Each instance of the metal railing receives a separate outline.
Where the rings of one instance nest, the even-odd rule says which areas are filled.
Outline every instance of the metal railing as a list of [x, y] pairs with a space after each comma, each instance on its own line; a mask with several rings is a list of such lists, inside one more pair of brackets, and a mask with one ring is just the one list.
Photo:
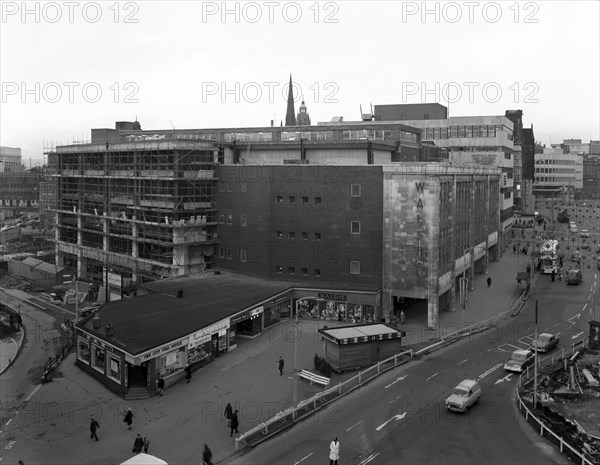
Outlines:
[[[568, 455], [572, 459], [576, 459], [583, 465], [593, 465], [594, 462], [590, 459], [586, 458], [585, 454], [574, 447], [565, 439], [555, 432], [541, 419], [536, 416], [523, 400], [521, 397], [520, 389], [533, 381], [533, 367], [528, 367], [519, 377], [516, 398], [519, 412], [524, 415], [526, 421], [539, 430], [539, 435], [546, 438], [552, 443], [558, 446], [561, 453]], [[560, 354], [551, 355], [538, 359], [538, 367], [544, 364], [551, 370], [558, 364], [566, 362], [566, 352], [564, 347]], [[585, 346], [585, 337], [579, 342], [573, 343], [570, 348], [570, 357], [574, 354], [579, 345]]]
[[387, 371], [412, 359], [414, 352], [410, 349], [394, 355], [364, 370], [359, 371], [357, 375], [345, 381], [324, 390], [307, 399], [300, 402], [296, 405], [279, 412], [273, 417], [245, 432], [235, 439], [235, 448], [239, 449], [240, 443], [247, 444], [255, 437], [260, 441], [277, 432], [312, 414], [329, 403], [351, 392]]
[[70, 352], [74, 345], [74, 332], [69, 328], [69, 335], [71, 336], [68, 341], [54, 358], [50, 357], [48, 362], [44, 365], [44, 369], [41, 382], [45, 383], [49, 381], [49, 377], [53, 371], [57, 368], [64, 359]]

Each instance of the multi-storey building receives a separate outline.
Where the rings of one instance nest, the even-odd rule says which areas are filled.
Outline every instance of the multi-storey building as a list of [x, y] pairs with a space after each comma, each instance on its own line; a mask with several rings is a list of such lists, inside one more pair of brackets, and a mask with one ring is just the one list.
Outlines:
[[[182, 140], [175, 137], [169, 139], [114, 142], [92, 140], [89, 144], [56, 147], [57, 199], [55, 233], [57, 264], [77, 269], [78, 278], [93, 278], [107, 282], [110, 271], [124, 279], [137, 282], [198, 272], [210, 267], [217, 236], [217, 180], [215, 174], [217, 151], [214, 142], [201, 140]], [[101, 136], [111, 132], [101, 131]]]
[[569, 154], [565, 154], [561, 147], [543, 148], [543, 154], [535, 154], [535, 170], [534, 193], [535, 197], [548, 198], [555, 198], [560, 193], [566, 190], [572, 189], [575, 183], [576, 162], [577, 162], [576, 156]]
[[0, 173], [0, 220], [16, 217], [19, 211], [35, 209], [39, 206], [39, 186], [41, 175], [40, 171], [23, 171], [21, 172], [8, 172]]
[[600, 158], [589, 156], [584, 158], [583, 165], [583, 197], [587, 199], [600, 199]]
[[7, 172], [21, 172], [25, 170], [25, 168], [22, 162], [21, 148], [5, 147], [1, 146], [0, 149], [0, 173]]

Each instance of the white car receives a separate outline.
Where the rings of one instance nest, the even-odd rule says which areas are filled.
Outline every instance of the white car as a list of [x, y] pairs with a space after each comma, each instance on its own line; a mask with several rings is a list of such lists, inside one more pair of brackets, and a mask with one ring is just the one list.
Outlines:
[[445, 405], [449, 410], [463, 413], [467, 411], [468, 408], [476, 403], [481, 396], [482, 391], [481, 387], [477, 381], [468, 379], [464, 379], [458, 386], [456, 386], [453, 392], [449, 397], [445, 399]]

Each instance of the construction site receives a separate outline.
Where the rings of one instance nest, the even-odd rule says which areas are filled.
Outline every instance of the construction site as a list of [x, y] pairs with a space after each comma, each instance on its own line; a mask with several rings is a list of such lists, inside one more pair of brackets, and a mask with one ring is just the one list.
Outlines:
[[77, 278], [107, 284], [118, 293], [125, 287], [162, 278], [201, 272], [211, 267], [217, 236], [218, 183], [216, 172], [218, 149], [214, 141], [166, 139], [107, 143], [92, 143], [56, 147], [48, 156], [48, 163], [54, 168], [58, 200], [55, 209], [55, 244], [57, 265], [77, 270]]

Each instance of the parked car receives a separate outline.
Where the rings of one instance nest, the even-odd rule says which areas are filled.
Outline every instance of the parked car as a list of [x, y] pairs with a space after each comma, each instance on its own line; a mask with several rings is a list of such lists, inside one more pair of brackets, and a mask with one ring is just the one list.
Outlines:
[[482, 391], [481, 387], [477, 381], [469, 379], [465, 379], [458, 384], [454, 389], [453, 393], [449, 397], [445, 399], [445, 405], [449, 410], [463, 413], [467, 411], [467, 409], [476, 403], [480, 398]]
[[513, 352], [510, 359], [505, 363], [504, 368], [509, 371], [517, 372], [519, 373], [523, 371], [529, 366], [534, 364], [535, 360], [535, 355], [534, 351], [525, 349], [520, 349]]
[[572, 269], [567, 272], [566, 279], [566, 283], [576, 285], [581, 283], [582, 281], [582, 274], [581, 270], [577, 269]]
[[94, 303], [92, 304], [87, 306], [79, 310], [79, 314], [82, 318], [97, 310], [101, 307], [101, 303]]
[[580, 234], [581, 237], [584, 238], [589, 238], [589, 231], [587, 230], [582, 230]]
[[581, 255], [579, 251], [575, 250], [571, 252], [571, 260], [578, 263], [581, 261]]
[[535, 351], [536, 350], [543, 353], [548, 352], [557, 346], [559, 341], [558, 337], [552, 334], [548, 333], [542, 333], [538, 335], [537, 339], [533, 341], [531, 345], [531, 349]]

